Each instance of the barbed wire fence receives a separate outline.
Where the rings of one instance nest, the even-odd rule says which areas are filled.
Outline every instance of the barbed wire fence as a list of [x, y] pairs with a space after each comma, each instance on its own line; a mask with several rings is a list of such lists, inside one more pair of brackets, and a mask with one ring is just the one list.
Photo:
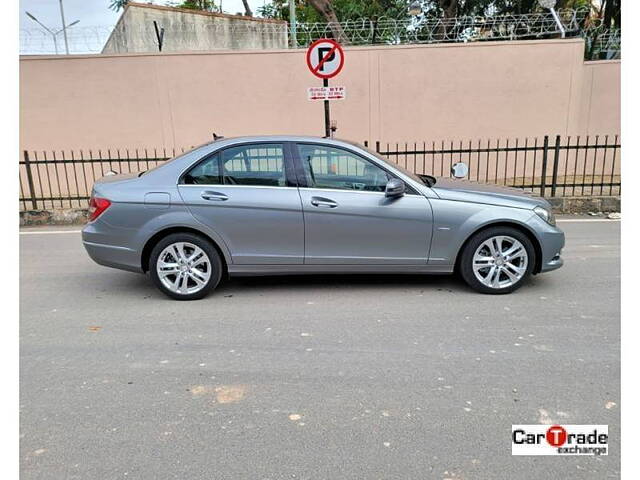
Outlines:
[[[67, 36], [70, 54], [90, 54], [101, 53], [106, 42], [113, 30], [114, 26], [106, 26], [75, 26], [67, 30]], [[55, 54], [56, 52], [52, 35], [41, 29], [35, 28], [20, 28], [20, 55], [42, 55]], [[63, 54], [66, 52], [59, 46], [63, 43], [58, 38], [58, 53]]]
[[[338, 26], [344, 35], [343, 42], [349, 45], [459, 43], [484, 41], [556, 38], [560, 36], [560, 30], [552, 15], [547, 11], [520, 15], [500, 15], [481, 17], [434, 18], [424, 15], [400, 19], [380, 18], [375, 20], [365, 19], [342, 22]], [[202, 34], [209, 36], [244, 36], [249, 34], [272, 38], [283, 35], [282, 45], [288, 45], [292, 32], [289, 25], [278, 23], [241, 22], [231, 25], [173, 24], [165, 28], [165, 42], [172, 40], [179, 50], [207, 50], [211, 48], [208, 42], [199, 43], [193, 39], [203, 38]], [[621, 54], [620, 29], [607, 29], [600, 19], [590, 17], [588, 10], [559, 10], [559, 15], [567, 37], [583, 37], [585, 41], [585, 58], [589, 60], [596, 59], [618, 59]], [[108, 39], [114, 30], [114, 26], [80, 26], [68, 30], [69, 49], [71, 54], [92, 53], [101, 53]], [[20, 29], [20, 54], [55, 54], [54, 40], [50, 34], [37, 28]], [[318, 38], [332, 37], [336, 26], [325, 23], [298, 23], [296, 30], [297, 47], [304, 48]], [[152, 24], [139, 26], [133, 29], [129, 25], [127, 34], [135, 39], [134, 45], [152, 46], [156, 44], [156, 35]], [[140, 51], [154, 51], [149, 48]]]

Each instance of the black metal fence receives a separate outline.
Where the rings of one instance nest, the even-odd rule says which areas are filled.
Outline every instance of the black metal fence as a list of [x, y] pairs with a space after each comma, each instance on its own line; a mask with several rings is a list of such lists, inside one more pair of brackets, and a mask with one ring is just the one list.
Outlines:
[[[461, 141], [457, 142], [387, 143], [375, 142], [375, 151], [388, 159], [415, 173], [449, 177], [451, 166], [457, 162], [465, 162], [469, 168], [468, 180], [496, 184], [523, 189], [544, 197], [567, 196], [608, 196], [619, 195], [621, 188], [619, 135], [562, 137], [558, 135], [554, 137], [496, 140]], [[369, 142], [365, 140], [365, 146], [369, 146]]]
[[23, 151], [19, 164], [20, 186], [20, 210], [43, 210], [59, 208], [84, 208], [88, 206], [88, 201], [94, 181], [104, 176], [107, 172], [130, 173], [148, 170], [186, 150], [184, 149], [117, 149], [113, 150], [83, 151]]
[[[544, 197], [566, 196], [619, 195], [621, 190], [619, 140], [618, 135], [597, 135], [582, 137], [552, 137], [448, 142], [382, 143], [378, 141], [372, 146], [377, 152], [391, 161], [415, 173], [449, 177], [452, 164], [462, 161], [469, 166], [469, 180], [497, 184], [524, 189]], [[40, 152], [23, 151], [19, 164], [20, 174], [20, 210], [40, 210], [62, 208], [86, 208], [93, 182], [111, 170], [121, 173], [128, 173], [147, 170], [184, 151], [159, 149], [116, 150]]]

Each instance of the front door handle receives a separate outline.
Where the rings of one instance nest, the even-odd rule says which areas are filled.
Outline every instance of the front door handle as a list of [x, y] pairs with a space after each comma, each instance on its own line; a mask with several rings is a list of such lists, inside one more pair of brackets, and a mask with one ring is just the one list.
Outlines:
[[336, 202], [330, 199], [321, 197], [312, 197], [311, 200], [311, 204], [317, 207], [331, 208], [335, 208], [339, 205]]
[[222, 193], [213, 191], [204, 191], [201, 193], [201, 197], [206, 200], [213, 201], [224, 201], [228, 200], [228, 196]]

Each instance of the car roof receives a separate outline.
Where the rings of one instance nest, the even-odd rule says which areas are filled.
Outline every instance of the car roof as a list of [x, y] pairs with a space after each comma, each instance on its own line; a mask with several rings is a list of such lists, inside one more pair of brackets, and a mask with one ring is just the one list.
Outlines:
[[276, 141], [289, 142], [306, 142], [321, 143], [339, 145], [361, 146], [358, 143], [347, 140], [323, 137], [296, 135], [256, 135], [254, 136], [241, 136], [225, 138], [220, 138], [208, 144], [217, 146], [226, 145], [230, 145], [238, 143], [255, 142], [272, 142]]
[[189, 150], [178, 155], [170, 161], [158, 166], [152, 170], [160, 170], [167, 171], [173, 168], [180, 170], [185, 168], [199, 156], [206, 155], [224, 148], [249, 143], [272, 142], [305, 142], [363, 149], [367, 151], [366, 147], [350, 141], [322, 137], [295, 135], [255, 135], [255, 136], [219, 137], [215, 140], [193, 147]]

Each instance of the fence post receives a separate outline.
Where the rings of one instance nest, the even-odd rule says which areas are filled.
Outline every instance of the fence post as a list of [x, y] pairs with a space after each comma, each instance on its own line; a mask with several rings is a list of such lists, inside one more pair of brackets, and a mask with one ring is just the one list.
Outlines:
[[29, 191], [29, 195], [31, 199], [33, 210], [37, 210], [37, 202], [35, 196], [35, 190], [33, 182], [33, 178], [31, 169], [31, 165], [28, 152], [27, 150], [24, 150], [24, 160], [26, 172]]
[[556, 138], [554, 153], [554, 160], [552, 178], [551, 197], [555, 197], [556, 193], [557, 181], [558, 169], [560, 149], [560, 143], [561, 139], [560, 135], [557, 135]]
[[368, 141], [366, 140], [364, 140], [364, 146], [368, 148]]
[[379, 153], [380, 153], [380, 142], [378, 139], [376, 142], [376, 152]]
[[544, 138], [543, 154], [542, 165], [541, 188], [541, 197], [545, 197], [546, 181], [547, 164], [548, 154], [549, 138], [547, 134]]

